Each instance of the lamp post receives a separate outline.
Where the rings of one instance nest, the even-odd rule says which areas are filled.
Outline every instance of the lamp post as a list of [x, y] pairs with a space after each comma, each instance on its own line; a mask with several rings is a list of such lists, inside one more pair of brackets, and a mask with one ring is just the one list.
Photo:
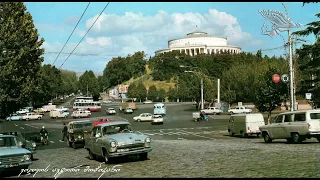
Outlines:
[[290, 30], [292, 28], [296, 28], [301, 26], [301, 24], [292, 22], [290, 19], [288, 11], [283, 2], [282, 4], [286, 11], [287, 16], [285, 16], [282, 12], [273, 10], [259, 10], [259, 13], [266, 19], [271, 22], [272, 26], [270, 31], [266, 24], [267, 23], [264, 23], [261, 29], [262, 30], [261, 34], [263, 35], [267, 35], [273, 38], [274, 36], [279, 35], [284, 39], [280, 32], [287, 31], [288, 33], [288, 43], [284, 43], [289, 45], [289, 62], [290, 82], [290, 98], [291, 104], [290, 102], [291, 108], [289, 109], [293, 112], [295, 108], [294, 91], [294, 77], [292, 47], [292, 36]]

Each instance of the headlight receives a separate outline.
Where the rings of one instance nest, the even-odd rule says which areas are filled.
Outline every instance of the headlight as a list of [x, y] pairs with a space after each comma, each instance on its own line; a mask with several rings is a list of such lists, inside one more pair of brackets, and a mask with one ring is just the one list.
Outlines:
[[116, 147], [116, 142], [111, 142], [110, 145], [113, 149], [114, 148]]
[[78, 139], [82, 139], [82, 136], [80, 135], [79, 134]]
[[32, 147], [36, 147], [36, 143], [34, 141], [32, 144]]
[[24, 155], [24, 159], [25, 161], [29, 161], [30, 159], [30, 155]]
[[22, 147], [23, 145], [23, 143], [21, 142], [19, 142], [19, 147]]
[[148, 143], [152, 142], [151, 141], [151, 138], [148, 137], [148, 139], [147, 137], [145, 141]]

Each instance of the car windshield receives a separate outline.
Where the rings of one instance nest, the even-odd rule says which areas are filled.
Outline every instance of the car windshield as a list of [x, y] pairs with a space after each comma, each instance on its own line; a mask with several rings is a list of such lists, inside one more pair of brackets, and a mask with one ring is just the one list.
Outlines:
[[[103, 129], [103, 135], [107, 135], [121, 133], [125, 133], [132, 132], [132, 128], [131, 125], [127, 124], [121, 124], [117, 125], [105, 126]], [[128, 131], [123, 131], [123, 130], [127, 130]]]
[[114, 108], [109, 108], [109, 110], [114, 110]]
[[154, 115], [153, 118], [161, 118], [163, 116], [159, 115]]
[[0, 147], [4, 147], [17, 146], [16, 142], [14, 137], [0, 137]]
[[92, 126], [92, 123], [91, 122], [87, 122], [85, 123], [76, 123], [74, 124], [74, 128], [81, 128], [88, 127]]

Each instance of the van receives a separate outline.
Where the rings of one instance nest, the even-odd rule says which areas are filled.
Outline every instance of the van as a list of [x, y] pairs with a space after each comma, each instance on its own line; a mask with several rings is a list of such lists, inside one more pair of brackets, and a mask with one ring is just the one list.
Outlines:
[[290, 112], [285, 112], [279, 114], [273, 118], [271, 124], [266, 125], [259, 127], [265, 142], [270, 143], [276, 139], [286, 139], [288, 143], [293, 143], [297, 144], [307, 139], [316, 138], [320, 143], [320, 112], [319, 108], [314, 110], [302, 110]]
[[68, 112], [61, 110], [56, 109], [51, 111], [50, 110], [49, 116], [52, 118], [67, 118], [69, 116], [69, 112]]
[[265, 125], [265, 123], [263, 115], [260, 113], [254, 113], [252, 114], [241, 114], [231, 115], [228, 125], [228, 131], [231, 136], [235, 136], [233, 135], [238, 134], [242, 135], [242, 137], [247, 137], [248, 135], [252, 135], [254, 134], [258, 136], [258, 138], [261, 134], [259, 127]]

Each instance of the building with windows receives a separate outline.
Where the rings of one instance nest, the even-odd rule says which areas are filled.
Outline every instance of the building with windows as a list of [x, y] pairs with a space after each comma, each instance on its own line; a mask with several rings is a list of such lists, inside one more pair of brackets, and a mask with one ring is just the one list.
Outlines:
[[191, 56], [193, 56], [199, 54], [214, 54], [222, 52], [239, 53], [241, 52], [241, 48], [236, 46], [228, 45], [227, 42], [227, 38], [219, 37], [214, 37], [209, 35], [205, 32], [197, 31], [195, 31], [188, 34], [184, 37], [179, 39], [168, 40], [168, 48], [166, 49], [162, 49], [155, 52], [155, 56], [156, 55], [173, 51], [180, 51], [181, 53], [185, 53]]

